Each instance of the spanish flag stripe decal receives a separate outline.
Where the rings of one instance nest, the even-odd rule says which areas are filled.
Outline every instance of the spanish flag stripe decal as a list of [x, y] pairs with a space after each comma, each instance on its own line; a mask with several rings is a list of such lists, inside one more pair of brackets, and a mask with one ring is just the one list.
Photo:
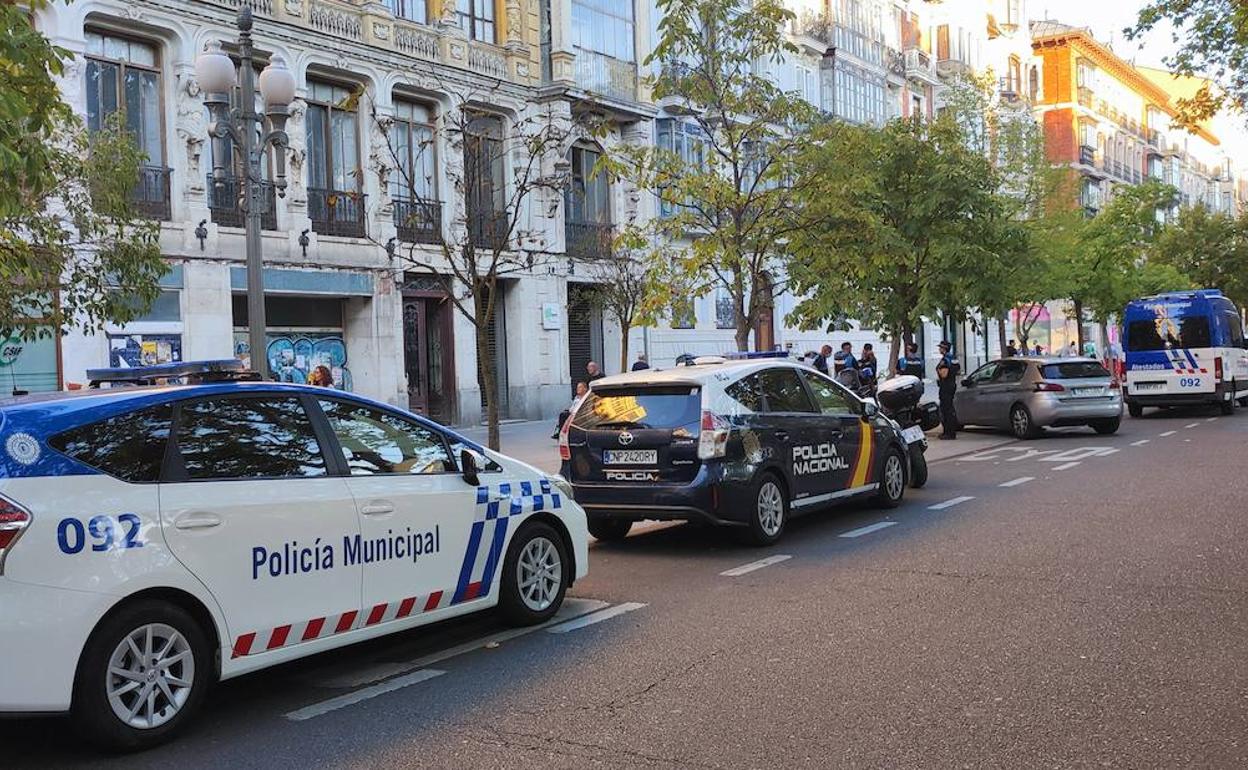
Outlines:
[[866, 485], [869, 480], [874, 458], [873, 435], [873, 430], [870, 424], [864, 421], [860, 423], [861, 428], [859, 452], [855, 461], [849, 487], [854, 488]]

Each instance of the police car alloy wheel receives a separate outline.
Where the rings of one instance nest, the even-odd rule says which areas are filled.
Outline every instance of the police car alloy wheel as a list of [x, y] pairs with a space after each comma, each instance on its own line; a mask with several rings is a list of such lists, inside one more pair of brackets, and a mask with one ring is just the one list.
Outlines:
[[139, 601], [107, 617], [90, 637], [78, 668], [72, 713], [82, 733], [91, 741], [114, 749], [143, 749], [170, 738], [198, 708], [211, 677], [210, 649], [200, 625], [181, 607], [158, 601]]
[[500, 589], [500, 609], [508, 620], [518, 625], [530, 625], [543, 622], [555, 614], [562, 603], [567, 586], [570, 566], [562, 538], [551, 526], [543, 522], [534, 522], [523, 527], [516, 535], [503, 568], [504, 582]]
[[895, 507], [902, 502], [906, 485], [906, 459], [898, 449], [894, 448], [889, 450], [885, 457], [881, 469], [879, 483], [878, 500], [880, 504], [886, 507]]
[[757, 488], [755, 509], [749, 521], [747, 540], [756, 545], [768, 545], [778, 540], [787, 522], [788, 502], [783, 488], [777, 478], [770, 473], [762, 477]]

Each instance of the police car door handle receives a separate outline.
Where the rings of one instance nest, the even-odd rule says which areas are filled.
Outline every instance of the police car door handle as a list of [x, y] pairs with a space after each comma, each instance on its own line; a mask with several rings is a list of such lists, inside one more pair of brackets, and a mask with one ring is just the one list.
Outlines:
[[180, 530], [201, 529], [205, 529], [218, 526], [222, 523], [222, 519], [215, 514], [199, 512], [191, 512], [183, 515], [177, 518], [174, 523], [175, 528]]
[[782, 429], [773, 431], [774, 438], [780, 441], [788, 441], [789, 437], [788, 431]]
[[394, 505], [388, 501], [380, 500], [375, 500], [368, 503], [360, 508], [360, 513], [364, 515], [380, 515], [392, 513], [395, 511]]

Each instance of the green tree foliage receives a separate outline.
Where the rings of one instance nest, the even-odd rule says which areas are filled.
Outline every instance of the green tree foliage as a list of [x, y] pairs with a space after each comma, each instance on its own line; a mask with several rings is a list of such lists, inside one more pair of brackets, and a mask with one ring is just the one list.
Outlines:
[[1211, 78], [1217, 88], [1204, 87], [1193, 98], [1180, 99], [1178, 104], [1182, 119], [1190, 125], [1210, 118], [1225, 107], [1232, 107], [1242, 111], [1248, 107], [1248, 4], [1240, 0], [1152, 0], [1140, 10], [1136, 25], [1125, 31], [1129, 39], [1135, 39], [1166, 22], [1173, 24], [1175, 41], [1181, 43], [1177, 53], [1165, 60], [1167, 66], [1180, 74]]
[[1181, 210], [1174, 222], [1159, 234], [1152, 252], [1152, 260], [1159, 264], [1166, 265], [1185, 276], [1193, 287], [1221, 289], [1238, 307], [1248, 308], [1248, 213], [1236, 219], [1222, 213], [1213, 213], [1201, 205]]
[[803, 298], [789, 319], [806, 328], [843, 326], [846, 318], [906, 338], [928, 317], [965, 308], [982, 297], [978, 282], [1000, 280], [1007, 253], [1014, 254], [1023, 235], [1013, 224], [991, 164], [966, 139], [964, 131], [950, 114], [929, 123], [915, 119], [893, 121], [880, 130], [839, 124], [826, 127], [822, 141], [800, 159], [812, 181], [803, 193], [811, 224], [794, 237], [795, 260], [790, 270], [795, 290]]
[[813, 107], [796, 95], [784, 92], [755, 70], [755, 62], [796, 50], [783, 34], [793, 15], [780, 0], [756, 0], [746, 13], [724, 0], [658, 0], [658, 42], [647, 63], [661, 63], [662, 73], [654, 84], [654, 96], [688, 115], [690, 151], [683, 155], [670, 146], [621, 148], [606, 162], [611, 173], [659, 196], [662, 215], [652, 221], [651, 243], [658, 244], [645, 259], [651, 291], [645, 307], [655, 313], [679, 298], [699, 295], [723, 287], [733, 300], [736, 345], [741, 351], [748, 348], [750, 331], [772, 299], [771, 293], [783, 287], [782, 267], [790, 239], [804, 224], [799, 203], [800, 176], [793, 162], [808, 144], [808, 128], [815, 118]]

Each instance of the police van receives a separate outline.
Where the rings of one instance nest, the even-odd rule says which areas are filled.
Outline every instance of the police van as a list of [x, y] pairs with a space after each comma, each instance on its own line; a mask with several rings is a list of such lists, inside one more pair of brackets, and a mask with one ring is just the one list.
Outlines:
[[1240, 312], [1219, 290], [1205, 290], [1160, 294], [1128, 302], [1123, 315], [1123, 332], [1126, 379], [1125, 397], [1129, 414], [1134, 417], [1141, 416], [1145, 407], [1217, 404], [1225, 415], [1232, 413], [1237, 403], [1248, 407], [1248, 358]]
[[901, 504], [909, 471], [905, 439], [896, 424], [840, 385], [814, 369], [779, 357], [763, 356], [732, 360], [701, 358], [692, 365], [662, 371], [646, 370], [598, 379], [560, 431], [561, 474], [570, 481], [588, 517], [590, 534], [604, 541], [624, 539], [634, 522], [644, 520], [690, 520], [733, 528], [752, 544], [767, 545], [779, 539], [791, 514], [814, 510], [840, 500], [867, 496], [888, 507]]
[[168, 738], [192, 717], [212, 682], [367, 639], [495, 606], [514, 624], [538, 624], [556, 613], [570, 584], [587, 573], [587, 521], [566, 482], [482, 447], [429, 420], [348, 393], [308, 386], [246, 381], [236, 362], [176, 365], [88, 375], [98, 383], [191, 378], [192, 384], [101, 389], [21, 398], [0, 405], [0, 539], [0, 712], [70, 712], [85, 736], [112, 747], [141, 748]]

